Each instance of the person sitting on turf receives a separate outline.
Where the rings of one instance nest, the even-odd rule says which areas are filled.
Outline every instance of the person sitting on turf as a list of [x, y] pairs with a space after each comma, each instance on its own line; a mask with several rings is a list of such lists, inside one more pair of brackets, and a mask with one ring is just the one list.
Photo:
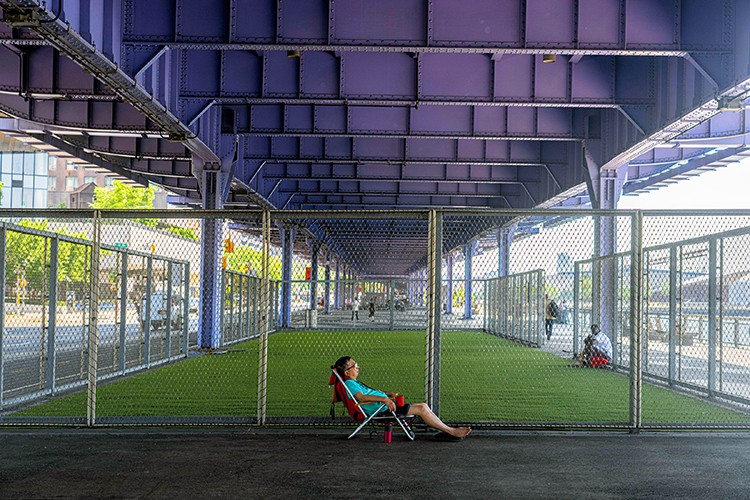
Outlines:
[[592, 366], [591, 360], [594, 358], [603, 358], [607, 360], [607, 364], [611, 363], [612, 353], [612, 345], [608, 336], [602, 332], [597, 324], [591, 324], [591, 333], [584, 341], [584, 349], [579, 357], [579, 361], [582, 366]]
[[419, 416], [426, 425], [456, 438], [461, 439], [469, 435], [473, 429], [469, 427], [451, 427], [442, 422], [426, 403], [415, 403], [397, 406], [393, 399], [397, 394], [380, 391], [369, 387], [357, 380], [359, 373], [359, 365], [349, 356], [343, 356], [336, 361], [334, 366], [344, 381], [349, 390], [359, 403], [372, 403], [362, 405], [362, 410], [369, 415], [380, 407], [380, 404], [385, 403], [388, 409], [394, 411], [400, 415]]

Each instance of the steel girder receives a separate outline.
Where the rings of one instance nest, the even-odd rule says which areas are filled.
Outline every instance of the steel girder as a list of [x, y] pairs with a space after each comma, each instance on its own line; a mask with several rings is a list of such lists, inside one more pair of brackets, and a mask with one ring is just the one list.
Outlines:
[[[91, 70], [93, 58], [103, 67], [109, 61], [118, 64], [116, 75], [102, 80], [100, 92], [86, 84], [67, 88], [58, 81], [37, 88], [43, 94], [93, 102], [123, 97], [123, 82], [130, 81], [142, 95], [124, 97], [162, 129], [180, 125], [155, 118], [154, 108], [172, 110], [181, 122], [199, 129], [202, 115], [211, 106], [222, 106], [222, 132], [277, 139], [401, 139], [412, 142], [418, 137], [429, 143], [457, 137], [484, 140], [580, 140], [583, 136], [604, 135], [598, 154], [604, 169], [634, 158], [660, 140], [676, 136], [694, 123], [689, 118], [676, 127], [670, 118], [690, 110], [727, 84], [738, 81], [738, 59], [734, 55], [734, 43], [746, 30], [734, 20], [748, 15], [741, 2], [634, 1], [474, 1], [457, 3], [446, 0], [337, 4], [333, 2], [240, 0], [217, 2], [194, 0], [127, 0], [101, 3], [84, 0], [59, 13], [43, 9], [33, 0], [3, 1], [16, 30], [0, 29], [0, 40], [17, 48], [37, 42], [33, 32], [72, 56], [86, 56], [76, 61]], [[145, 161], [159, 161], [157, 172], [173, 163], [172, 176], [180, 176], [193, 148], [177, 151], [161, 144], [142, 147], [139, 139], [124, 141], [95, 140], [86, 148], [99, 154], [132, 155], [135, 168], [155, 169]], [[558, 195], [581, 186], [580, 166], [569, 164], [555, 187]], [[107, 115], [86, 105], [77, 111], [59, 110], [54, 103], [47, 115]], [[169, 137], [189, 142], [190, 132], [169, 130]], [[215, 150], [220, 141], [200, 135], [197, 141]], [[90, 124], [88, 120], [65, 121], [83, 129]], [[540, 192], [522, 202], [523, 207], [548, 193]], [[59, 32], [63, 21], [71, 26], [73, 35]], [[545, 54], [559, 58], [554, 64], [541, 63]], [[137, 129], [124, 118], [120, 130]], [[31, 103], [35, 94], [19, 89]], [[274, 150], [265, 161], [280, 160]], [[186, 197], [196, 197], [184, 183]], [[703, 110], [701, 118], [712, 115], [712, 110]], [[227, 153], [219, 150], [215, 160]]]
[[83, 0], [45, 5], [35, 0], [0, 0], [0, 110], [28, 121], [26, 130], [49, 142], [63, 141], [100, 163], [163, 185], [188, 201], [200, 199], [200, 185], [193, 176], [192, 159], [219, 164], [232, 154], [239, 138], [240, 150], [228, 203], [283, 208], [370, 208], [450, 206], [527, 208], [565, 203], [585, 190], [582, 145], [601, 168], [615, 170], [629, 164], [629, 175], [647, 184], [669, 174], [710, 166], [709, 155], [726, 160], [741, 156], [747, 147], [746, 113], [725, 113], [724, 109], [742, 109], [750, 87], [747, 40], [750, 35], [750, 3], [740, 0], [394, 0], [337, 2], [321, 0]]

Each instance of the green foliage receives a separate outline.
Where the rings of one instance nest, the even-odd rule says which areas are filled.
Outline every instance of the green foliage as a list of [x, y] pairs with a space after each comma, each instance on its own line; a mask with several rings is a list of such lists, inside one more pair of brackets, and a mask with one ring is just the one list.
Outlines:
[[2, 201], [3, 195], [2, 188], [4, 187], [4, 183], [2, 182], [0, 182], [0, 204]]
[[591, 276], [582, 276], [580, 283], [580, 293], [582, 297], [588, 298], [592, 297], [593, 291], [593, 282]]
[[552, 299], [556, 299], [560, 296], [559, 291], [559, 290], [556, 286], [549, 283], [545, 283], [545, 294], [546, 294]]
[[198, 241], [198, 237], [192, 229], [180, 227], [181, 226], [168, 225], [167, 231], [178, 236], [179, 236], [196, 241]]
[[[262, 251], [245, 245], [236, 245], [233, 253], [227, 254], [227, 269], [242, 273], [249, 273], [255, 276], [261, 276], [262, 272]], [[277, 280], [281, 280], [281, 257], [269, 256], [269, 275], [270, 279]]]
[[94, 193], [94, 201], [90, 206], [95, 209], [119, 209], [123, 210], [132, 209], [153, 209], [153, 204], [155, 188], [151, 187], [147, 188], [139, 188], [127, 185], [119, 181], [115, 180], [111, 188], [96, 187]]
[[[40, 287], [46, 278], [46, 266], [49, 259], [49, 238], [8, 230], [7, 237], [6, 267], [9, 273], [24, 273], [30, 287]], [[58, 248], [58, 281], [68, 280], [74, 282], [79, 282], [85, 279], [84, 273], [87, 255], [86, 247], [82, 245], [61, 241]], [[17, 225], [40, 231], [49, 231], [47, 220], [22, 220]], [[86, 232], [74, 233], [63, 228], [58, 228], [54, 232], [64, 235], [82, 239], [88, 239]]]

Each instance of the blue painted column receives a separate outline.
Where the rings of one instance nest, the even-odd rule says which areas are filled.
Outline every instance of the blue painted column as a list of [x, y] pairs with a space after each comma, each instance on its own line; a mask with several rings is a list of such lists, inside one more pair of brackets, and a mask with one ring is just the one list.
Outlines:
[[445, 301], [446, 305], [446, 314], [452, 314], [453, 286], [453, 271], [454, 259], [453, 254], [449, 254], [446, 258], [446, 264], [447, 286]]
[[280, 306], [281, 312], [280, 323], [282, 327], [289, 327], [291, 324], [291, 284], [292, 273], [294, 240], [296, 235], [296, 228], [290, 227], [285, 227], [280, 224], [278, 225], [282, 244], [282, 274]]
[[325, 260], [324, 258], [325, 266], [325, 283], [324, 288], [325, 292], [324, 307], [324, 314], [330, 314], [330, 288], [331, 270], [330, 253], [326, 253]]
[[474, 252], [477, 246], [477, 242], [475, 241], [463, 245], [464, 255], [465, 258], [464, 269], [465, 297], [464, 318], [468, 319], [472, 318], [472, 263]]
[[[618, 319], [616, 315], [617, 281], [617, 267], [614, 259], [605, 259], [599, 266], [595, 265], [592, 280], [594, 287], [594, 311], [592, 311], [592, 323], [599, 323], [601, 330], [611, 338], [613, 346], [613, 361], [618, 359], [616, 333], [615, 329]], [[604, 210], [613, 210], [617, 208], [617, 204], [622, 193], [622, 189], [627, 177], [627, 164], [612, 170], [601, 170], [595, 158], [597, 154], [597, 148], [590, 145], [584, 152], [588, 176], [587, 180], [588, 188], [593, 208]], [[614, 255], [617, 251], [617, 217], [601, 215], [594, 218], [595, 257]], [[597, 280], [600, 284], [596, 291]], [[585, 333], [587, 328], [582, 329]]]
[[[201, 348], [215, 348], [221, 345], [221, 336], [220, 319], [222, 270], [221, 265], [221, 260], [223, 248], [223, 233], [224, 219], [207, 218], [202, 221], [201, 254], [201, 276], [199, 318], [199, 343]], [[194, 160], [194, 172], [201, 182], [202, 204], [204, 209], [211, 210], [222, 210], [231, 175], [225, 169], [217, 170], [206, 169], [200, 160]]]
[[309, 284], [310, 288], [309, 296], [310, 300], [309, 307], [311, 309], [317, 309], [317, 296], [318, 274], [318, 259], [320, 247], [320, 242], [315, 240], [308, 240], [307, 242], [311, 252], [310, 265], [311, 269], [310, 282]]
[[335, 277], [334, 300], [334, 309], [341, 309], [341, 290], [340, 263], [337, 257], [335, 264]]

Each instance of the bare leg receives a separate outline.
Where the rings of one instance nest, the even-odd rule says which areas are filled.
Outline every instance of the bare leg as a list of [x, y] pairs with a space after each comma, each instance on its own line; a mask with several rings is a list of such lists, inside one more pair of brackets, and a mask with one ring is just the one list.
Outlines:
[[415, 403], [410, 405], [409, 411], [409, 415], [419, 416], [424, 422], [428, 426], [456, 437], [462, 438], [468, 435], [471, 431], [471, 427], [451, 427], [442, 422], [426, 403]]

